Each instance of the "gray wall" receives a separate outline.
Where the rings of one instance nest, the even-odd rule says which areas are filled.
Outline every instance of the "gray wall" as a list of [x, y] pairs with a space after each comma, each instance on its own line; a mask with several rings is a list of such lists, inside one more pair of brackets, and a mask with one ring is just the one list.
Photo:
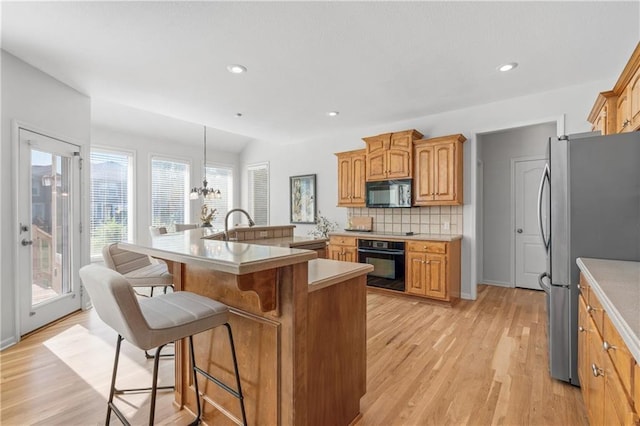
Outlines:
[[511, 286], [511, 242], [512, 234], [511, 225], [512, 205], [511, 182], [511, 160], [518, 157], [535, 156], [544, 156], [548, 137], [556, 135], [556, 122], [517, 128], [478, 136], [479, 150], [483, 164], [482, 201], [482, 214], [483, 258], [481, 282], [485, 283]]

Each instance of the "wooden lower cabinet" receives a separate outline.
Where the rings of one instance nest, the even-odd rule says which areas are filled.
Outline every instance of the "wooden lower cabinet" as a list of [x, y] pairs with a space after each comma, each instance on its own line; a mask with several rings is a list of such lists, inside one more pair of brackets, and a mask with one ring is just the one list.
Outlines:
[[357, 243], [357, 239], [354, 237], [331, 236], [329, 241], [327, 257], [328, 259], [351, 262], [358, 262]]
[[448, 242], [418, 241], [406, 241], [406, 293], [450, 302], [459, 299], [460, 293], [460, 240]]
[[[578, 342], [578, 371], [583, 397], [588, 414], [590, 425], [640, 425], [637, 412], [638, 408], [635, 395], [639, 391], [633, 388], [634, 380], [634, 371], [638, 366], [612, 324], [593, 291], [583, 292], [579, 297]], [[581, 274], [581, 286], [589, 288]]]

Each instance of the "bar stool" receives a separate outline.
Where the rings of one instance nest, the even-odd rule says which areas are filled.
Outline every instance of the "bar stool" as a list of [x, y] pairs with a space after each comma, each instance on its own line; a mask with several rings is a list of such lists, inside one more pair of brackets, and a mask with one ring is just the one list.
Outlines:
[[[119, 273], [100, 265], [93, 264], [82, 267], [79, 272], [82, 281], [100, 318], [118, 333], [117, 343], [105, 424], [109, 424], [112, 410], [124, 425], [130, 424], [113, 402], [114, 395], [129, 392], [151, 391], [151, 403], [149, 419], [149, 426], [154, 424], [156, 394], [158, 389], [174, 389], [173, 386], [157, 387], [159, 358], [160, 351], [167, 344], [188, 337], [190, 357], [197, 402], [197, 416], [190, 426], [200, 424], [202, 414], [197, 377], [197, 372], [212, 381], [238, 399], [240, 403], [243, 424], [247, 425], [245, 409], [231, 327], [228, 322], [229, 308], [225, 305], [212, 299], [188, 292], [180, 291], [139, 300], [128, 281]], [[227, 328], [233, 360], [237, 390], [233, 389], [200, 368], [196, 366], [193, 343], [193, 335], [209, 330], [223, 325]], [[147, 350], [157, 347], [154, 361], [152, 385], [150, 388], [116, 389], [116, 380], [121, 342], [125, 339], [140, 349]]]

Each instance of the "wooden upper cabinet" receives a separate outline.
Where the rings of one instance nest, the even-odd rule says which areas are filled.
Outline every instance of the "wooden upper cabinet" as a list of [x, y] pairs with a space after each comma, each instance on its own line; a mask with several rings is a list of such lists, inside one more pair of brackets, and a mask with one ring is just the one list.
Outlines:
[[363, 139], [366, 145], [366, 181], [371, 181], [412, 178], [413, 174], [413, 141], [424, 137], [421, 133], [413, 129], [405, 131], [385, 134], [364, 138]]
[[588, 118], [592, 125], [592, 129], [607, 134], [635, 131], [640, 129], [640, 42], [635, 49], [612, 90], [607, 92], [603, 92], [599, 94]]
[[338, 153], [335, 154], [338, 160], [338, 206], [347, 207], [365, 207], [365, 149], [360, 150]]
[[413, 205], [418, 206], [441, 205], [463, 205], [463, 152], [462, 143], [467, 140], [462, 134], [456, 134], [448, 136], [421, 140], [414, 142], [414, 168]]
[[617, 132], [617, 121], [616, 119], [617, 103], [618, 96], [612, 91], [600, 92], [589, 116], [588, 121], [592, 123], [592, 131], [596, 131], [604, 135], [615, 133]]
[[631, 129], [636, 130], [640, 129], [640, 68], [638, 68], [629, 85], [627, 90], [629, 95], [630, 108], [631, 126], [630, 124]]

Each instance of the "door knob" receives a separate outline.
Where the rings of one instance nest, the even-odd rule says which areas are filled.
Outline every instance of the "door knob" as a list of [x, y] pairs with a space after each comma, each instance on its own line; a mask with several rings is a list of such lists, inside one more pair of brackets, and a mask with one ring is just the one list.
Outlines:
[[33, 244], [33, 241], [31, 240], [22, 239], [21, 243], [23, 247], [24, 246], [28, 246]]
[[522, 228], [518, 228], [516, 232], [521, 234], [522, 232], [523, 234], [523, 229]]

